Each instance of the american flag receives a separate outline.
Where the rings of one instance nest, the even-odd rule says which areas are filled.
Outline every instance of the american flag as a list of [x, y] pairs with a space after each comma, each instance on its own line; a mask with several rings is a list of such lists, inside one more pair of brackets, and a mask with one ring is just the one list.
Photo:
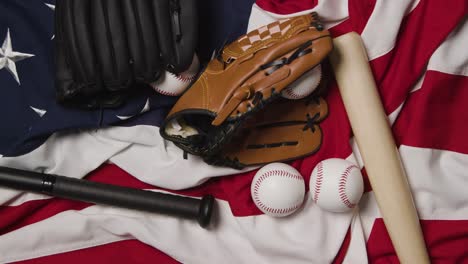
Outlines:
[[[398, 263], [368, 181], [357, 211], [339, 214], [328, 213], [318, 208], [309, 195], [300, 211], [288, 218], [280, 219], [264, 215], [254, 204], [250, 195], [250, 185], [257, 169], [251, 168], [241, 171], [205, 165], [198, 157], [183, 158], [182, 151], [159, 136], [158, 125], [177, 98], [160, 95], [148, 88], [120, 109], [89, 112], [65, 109], [54, 102], [53, 37], [54, 2], [33, 0], [1, 0], [0, 5], [0, 109], [2, 115], [0, 137], [0, 165], [58, 174], [136, 188], [157, 189], [195, 197], [213, 193], [216, 199], [215, 225], [208, 230], [202, 229], [196, 223], [171, 217], [54, 198], [43, 195], [0, 189], [0, 263], [81, 263], [85, 262], [120, 263]], [[202, 41], [199, 48], [203, 59], [222, 42], [274, 21], [315, 10], [335, 37], [351, 31], [358, 32], [363, 39], [384, 106], [389, 118], [420, 217], [427, 246], [433, 263], [468, 263], [468, 193], [465, 188], [468, 177], [468, 114], [465, 108], [468, 101], [468, 41], [467, 2], [463, 0], [363, 1], [333, 0], [305, 1], [260, 0], [254, 1], [202, 1]], [[327, 158], [344, 158], [358, 165], [366, 176], [336, 84], [332, 81], [326, 98], [331, 113], [321, 125], [324, 136], [319, 152], [303, 159], [290, 162], [305, 179], [307, 193], [310, 174], [317, 163]]]

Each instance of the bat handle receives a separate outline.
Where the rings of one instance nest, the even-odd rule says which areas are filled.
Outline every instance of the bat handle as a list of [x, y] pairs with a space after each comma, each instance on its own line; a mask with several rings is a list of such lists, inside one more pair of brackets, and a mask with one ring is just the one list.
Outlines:
[[200, 199], [131, 188], [95, 182], [62, 176], [34, 172], [3, 167], [0, 166], [0, 186], [21, 190], [48, 194], [52, 196], [81, 201], [144, 211], [169, 215], [187, 219], [197, 220], [201, 227], [206, 227], [210, 222], [213, 209], [214, 197], [210, 195], [206, 195]]

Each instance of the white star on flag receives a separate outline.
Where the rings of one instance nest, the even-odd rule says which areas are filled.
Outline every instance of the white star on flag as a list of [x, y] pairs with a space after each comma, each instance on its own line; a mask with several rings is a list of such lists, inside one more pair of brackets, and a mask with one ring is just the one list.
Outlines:
[[[144, 107], [143, 108], [140, 112], [140, 114], [147, 112], [150, 110], [150, 101], [148, 98], [147, 100]], [[122, 120], [127, 120], [133, 117], [134, 117], [134, 115], [130, 116], [121, 116], [117, 115], [117, 119], [118, 118]]]
[[[49, 4], [50, 3], [45, 3], [46, 7], [47, 6], [54, 11], [55, 11], [55, 5]], [[53, 35], [51, 39], [54, 39], [55, 35]]]
[[34, 111], [41, 117], [42, 117], [48, 112], [45, 110], [41, 109], [30, 106], [30, 108]]
[[47, 6], [53, 10], [55, 10], [55, 5], [50, 4], [46, 3], [45, 3]]
[[20, 86], [20, 81], [18, 75], [15, 63], [20, 61], [35, 56], [32, 54], [22, 53], [14, 51], [13, 52], [12, 44], [10, 36], [10, 32], [8, 28], [6, 37], [1, 48], [0, 49], [0, 70], [4, 68], [6, 68], [13, 76]]

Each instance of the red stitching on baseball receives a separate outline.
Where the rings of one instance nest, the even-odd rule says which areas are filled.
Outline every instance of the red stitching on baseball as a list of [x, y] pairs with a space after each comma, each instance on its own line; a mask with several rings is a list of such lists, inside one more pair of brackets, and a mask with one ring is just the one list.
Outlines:
[[[295, 89], [290, 87], [289, 87], [284, 90], [283, 90], [288, 96], [293, 97], [290, 99], [300, 99], [304, 96], [300, 94], [294, 92]], [[320, 67], [320, 70], [313, 73], [319, 72], [319, 81], [315, 88], [313, 89], [317, 88], [322, 80], [322, 71]], [[315, 66], [312, 70], [310, 70], [311, 72], [316, 69]], [[310, 75], [313, 77], [314, 77], [314, 75]], [[316, 67], [319, 67], [318, 64]]]
[[349, 199], [346, 194], [346, 184], [351, 171], [354, 168], [359, 170], [359, 168], [358, 167], [354, 165], [349, 165], [342, 174], [340, 178], [339, 185], [339, 195], [342, 202], [349, 208], [354, 208], [356, 204], [349, 201]]
[[291, 173], [284, 170], [271, 170], [273, 171], [268, 171], [262, 174], [258, 179], [254, 186], [254, 200], [259, 207], [265, 211], [270, 213], [277, 214], [283, 214], [291, 212], [295, 210], [300, 207], [302, 203], [300, 203], [288, 208], [280, 208], [282, 209], [274, 208], [270, 207], [262, 203], [258, 196], [259, 196], [259, 193], [258, 193], [260, 186], [263, 181], [269, 177], [273, 176], [277, 176], [290, 178], [299, 180], [303, 180], [304, 179], [300, 176], [296, 174]]
[[[196, 74], [192, 74], [187, 76], [182, 75], [185, 73], [181, 73], [181, 75], [177, 75], [170, 72], [168, 72], [169, 74], [178, 80], [182, 82], [186, 82], [188, 83], [192, 82], [195, 78]], [[162, 94], [162, 95], [171, 96], [179, 96], [179, 94], [167, 91], [162, 90], [157, 86], [153, 83], [149, 84], [152, 86], [154, 90]]]
[[292, 88], [288, 88], [283, 91], [292, 99], [300, 99], [302, 96], [298, 94], [293, 92], [294, 89]]
[[196, 74], [185, 75], [183, 71], [180, 75], [177, 75], [173, 73], [169, 72], [169, 74], [170, 74], [176, 78], [177, 79], [184, 82], [190, 82], [194, 80], [196, 75]]
[[155, 91], [163, 95], [170, 96], [178, 96], [178, 94], [162, 90], [158, 87], [154, 85], [151, 84], [151, 85]]
[[317, 169], [316, 182], [314, 188], [314, 194], [313, 199], [316, 203], [318, 201], [319, 195], [320, 192], [323, 179], [323, 164], [321, 161], [319, 164], [318, 162]]
[[301, 204], [300, 203], [294, 206], [287, 208], [278, 209], [272, 208], [264, 204], [260, 201], [258, 197], [254, 197], [256, 198], [254, 199], [259, 207], [265, 211], [268, 212], [275, 214], [283, 214], [291, 212], [295, 210], [301, 206]]

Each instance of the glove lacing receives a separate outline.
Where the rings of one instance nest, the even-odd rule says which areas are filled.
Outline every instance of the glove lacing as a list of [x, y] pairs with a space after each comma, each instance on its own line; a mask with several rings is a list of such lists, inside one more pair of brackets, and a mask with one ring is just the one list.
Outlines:
[[304, 132], [310, 128], [312, 133], [314, 133], [316, 129], [315, 126], [319, 123], [318, 120], [320, 118], [320, 114], [318, 113], [316, 113], [312, 118], [309, 113], [308, 115], [307, 113], [306, 117], [307, 119], [306, 124], [303, 129]]
[[262, 65], [261, 68], [262, 70], [272, 67], [266, 73], [267, 76], [271, 74], [285, 65], [287, 65], [294, 61], [294, 60], [311, 52], [312, 52], [312, 48], [308, 48], [312, 43], [311, 39], [301, 45], [288, 59], [284, 57], [278, 60], [273, 61], [269, 63]]

